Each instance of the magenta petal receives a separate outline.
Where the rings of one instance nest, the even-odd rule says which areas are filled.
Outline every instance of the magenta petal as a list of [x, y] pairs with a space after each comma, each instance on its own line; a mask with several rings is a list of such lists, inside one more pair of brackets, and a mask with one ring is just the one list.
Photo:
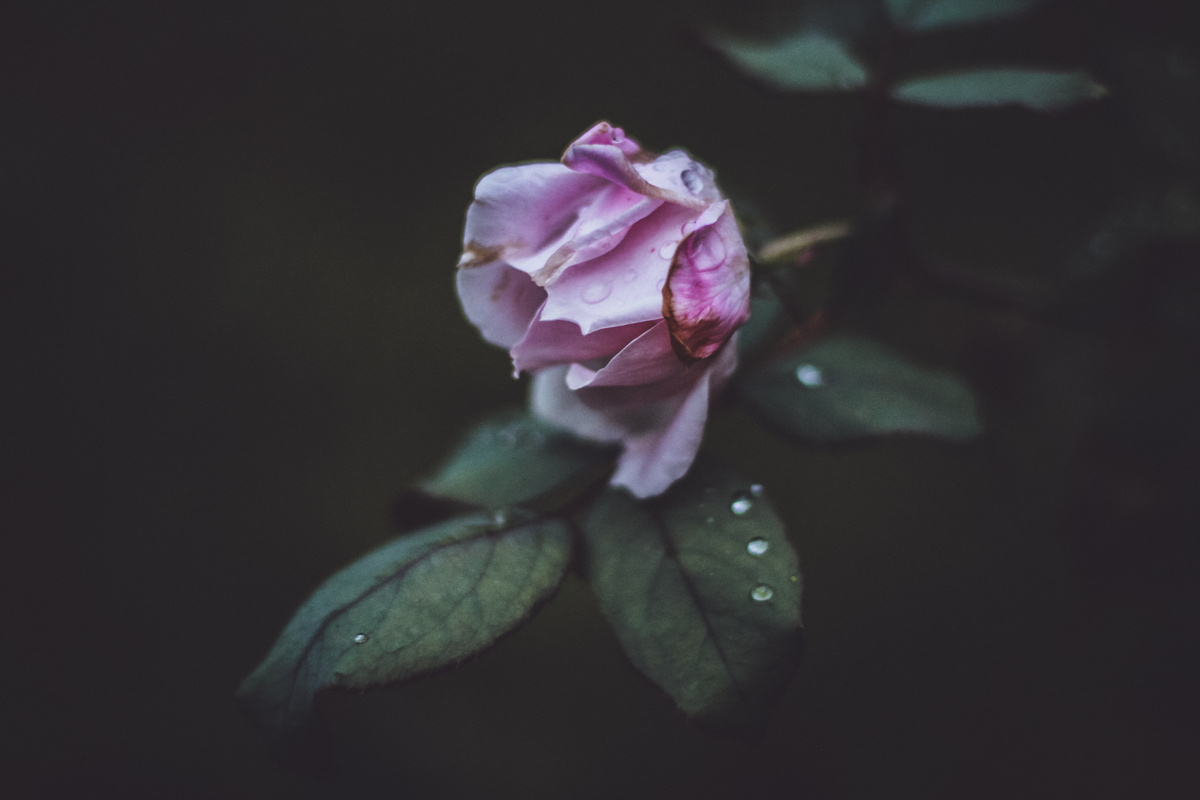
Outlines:
[[599, 330], [585, 336], [575, 323], [561, 320], [545, 321], [535, 318], [525, 334], [511, 349], [515, 371], [532, 372], [546, 367], [596, 359], [608, 359], [623, 349], [631, 339], [635, 340], [655, 323], [647, 322]]
[[497, 261], [504, 261], [530, 275], [544, 265], [547, 256], [562, 245], [581, 210], [594, 201], [596, 193], [607, 187], [599, 178], [569, 170], [560, 164], [535, 163], [498, 169], [484, 176], [476, 186], [474, 203], [468, 209], [464, 235], [464, 253], [459, 263], [462, 270]]
[[546, 292], [535, 284], [528, 275], [502, 262], [458, 270], [456, 278], [458, 294], [466, 316], [481, 332], [485, 341], [508, 349], [521, 340], [534, 317], [546, 298]]
[[[713, 354], [749, 316], [750, 277], [748, 256], [728, 203], [724, 202], [710, 209], [721, 212], [713, 223], [696, 228], [681, 244], [676, 252], [664, 296], [664, 311], [680, 356], [686, 359], [703, 359]], [[704, 223], [707, 212], [696, 222]]]
[[586, 144], [591, 145], [601, 144], [608, 145], [615, 145], [629, 156], [637, 156], [643, 152], [641, 147], [633, 140], [625, 136], [623, 129], [615, 127], [604, 120], [595, 125], [575, 140], [572, 145]]

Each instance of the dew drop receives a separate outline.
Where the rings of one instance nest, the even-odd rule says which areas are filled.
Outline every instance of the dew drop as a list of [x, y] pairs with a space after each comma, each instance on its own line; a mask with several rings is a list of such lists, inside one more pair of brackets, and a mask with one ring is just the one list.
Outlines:
[[669, 241], [661, 246], [657, 251], [660, 258], [669, 261], [673, 258], [679, 243], [674, 241]]
[[800, 383], [807, 387], [816, 387], [823, 386], [825, 382], [822, 371], [816, 366], [809, 364], [803, 364], [796, 369], [796, 376]]
[[731, 512], [736, 515], [740, 516], [749, 512], [753, 506], [753, 501], [747, 493], [743, 492], [738, 492], [733, 498], [730, 507]]
[[715, 520], [715, 518], [710, 516], [706, 518], [706, 524], [714, 524]]
[[353, 638], [354, 643], [359, 644], [365, 643], [369, 638], [368, 634], [362, 633], [357, 633]]
[[764, 584], [756, 587], [751, 591], [750, 596], [752, 600], [759, 602], [764, 602], [769, 600], [773, 597], [774, 591], [768, 586]]
[[761, 538], [753, 538], [747, 544], [747, 550], [749, 554], [756, 556], [762, 556], [768, 551], [770, 546], [768, 540]]
[[680, 174], [680, 179], [691, 194], [697, 194], [703, 189], [703, 182], [699, 176], [692, 169], [684, 169]]
[[750, 494], [756, 497], [762, 497], [764, 493], [764, 488], [761, 484], [752, 484], [749, 488]]
[[639, 274], [636, 269], [630, 268], [624, 273], [623, 278], [624, 282], [628, 283], [632, 283], [637, 280]]
[[666, 284], [666, 278], [662, 278], [657, 281], [656, 286], [656, 290], [661, 292], [664, 288]]
[[510, 515], [507, 509], [498, 509], [493, 513], [492, 520], [493, 524], [498, 527], [504, 527], [510, 522]]
[[611, 282], [596, 282], [587, 287], [582, 294], [582, 298], [585, 303], [594, 304], [604, 301], [611, 293], [612, 289]]

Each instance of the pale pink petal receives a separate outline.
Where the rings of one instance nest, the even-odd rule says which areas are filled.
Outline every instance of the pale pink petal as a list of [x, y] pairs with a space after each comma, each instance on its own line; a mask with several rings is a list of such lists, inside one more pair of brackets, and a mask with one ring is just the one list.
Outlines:
[[747, 253], [728, 203], [724, 202], [712, 208], [722, 211], [714, 223], [695, 228], [682, 243], [675, 254], [664, 296], [664, 312], [681, 358], [690, 359], [706, 358], [716, 352], [749, 315], [750, 272]]
[[626, 438], [611, 483], [625, 488], [639, 498], [657, 496], [686, 474], [699, 450], [708, 413], [709, 403], [736, 368], [736, 343], [732, 341], [705, 370], [700, 378], [677, 406], [672, 420], [666, 426]]
[[[635, 145], [630, 148], [628, 139], [616, 142], [600, 128], [608, 123], [601, 123], [568, 146], [562, 158], [562, 163], [571, 170], [600, 177], [644, 196], [656, 198], [700, 211], [720, 196], [701, 196], [693, 192], [679, 176], [685, 168], [669, 169], [655, 180], [648, 179], [650, 165], [656, 160], [654, 156]], [[708, 177], [703, 180], [697, 175], [697, 185], [712, 186], [711, 173], [704, 169]], [[685, 154], [675, 152], [682, 157], [690, 162]], [[672, 171], [676, 174], [674, 180], [669, 176]], [[698, 164], [693, 166], [703, 170]]]
[[567, 366], [546, 368], [533, 376], [529, 403], [534, 413], [552, 424], [583, 438], [605, 443], [618, 442], [629, 435], [629, 430], [605, 412], [593, 409], [582, 403], [577, 393], [567, 388], [565, 378]]
[[722, 199], [712, 171], [705, 166], [695, 161], [686, 153], [679, 150], [666, 152], [649, 163], [637, 163], [632, 166], [643, 180], [673, 197], [690, 197], [704, 205], [715, 203]]
[[511, 349], [515, 370], [530, 372], [552, 366], [612, 357], [655, 324], [648, 322], [599, 330], [585, 336], [574, 322], [560, 320], [548, 321], [535, 318], [522, 338]]
[[615, 145], [627, 155], [635, 159], [643, 157], [643, 150], [636, 141], [625, 136], [623, 129], [616, 127], [605, 121], [600, 121], [578, 138], [571, 144], [576, 145], [584, 144], [591, 145], [603, 144], [608, 145]]
[[692, 211], [665, 203], [629, 230], [619, 245], [610, 252], [573, 267], [548, 286], [549, 296], [541, 318], [546, 320], [563, 319], [575, 322], [586, 335], [598, 329], [663, 319], [663, 290], [676, 248], [684, 236], [684, 228], [695, 215]]
[[495, 262], [487, 265], [458, 270], [456, 277], [458, 295], [466, 316], [481, 332], [486, 341], [507, 349], [520, 341], [546, 297], [545, 290], [537, 286], [528, 275], [501, 262]]
[[609, 186], [601, 179], [570, 170], [558, 163], [533, 163], [498, 169], [484, 176], [476, 186], [474, 203], [468, 209], [464, 235], [464, 252], [458, 267], [466, 269], [502, 260], [530, 275], [543, 266], [548, 256], [564, 244], [581, 211], [595, 200], [596, 194]]
[[[647, 385], [682, 376], [687, 368], [682, 365], [672, 349], [670, 334], [665, 321], [660, 321], [631, 341], [600, 369], [593, 371], [578, 363], [572, 366], [567, 375], [567, 386], [572, 389], [580, 389], [586, 387]], [[591, 336], [597, 336], [608, 330], [623, 331], [627, 328], [616, 328], [598, 332]], [[570, 359], [578, 362], [586, 359]]]
[[567, 233], [565, 243], [549, 256], [542, 267], [533, 275], [535, 282], [544, 286], [556, 280], [564, 270], [578, 263], [597, 257], [614, 249], [624, 238], [630, 227], [650, 214], [662, 204], [662, 200], [644, 197], [621, 186], [613, 184], [596, 194], [595, 199], [590, 205], [581, 210], [577, 221]]

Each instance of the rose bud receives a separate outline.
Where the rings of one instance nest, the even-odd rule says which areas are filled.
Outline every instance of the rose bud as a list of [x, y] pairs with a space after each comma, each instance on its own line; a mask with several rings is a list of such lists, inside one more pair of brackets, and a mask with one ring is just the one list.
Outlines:
[[717, 188], [712, 172], [679, 149], [655, 156], [603, 121], [572, 142], [559, 163], [535, 163], [499, 168], [481, 177], [466, 219], [463, 255], [458, 265], [457, 290], [467, 317], [490, 343], [509, 349], [516, 373], [533, 374], [531, 405], [538, 416], [585, 439], [623, 445], [612, 482], [643, 498], [660, 494], [687, 472], [699, 448], [710, 401], [736, 368], [735, 331], [749, 318], [749, 259], [730, 205]]

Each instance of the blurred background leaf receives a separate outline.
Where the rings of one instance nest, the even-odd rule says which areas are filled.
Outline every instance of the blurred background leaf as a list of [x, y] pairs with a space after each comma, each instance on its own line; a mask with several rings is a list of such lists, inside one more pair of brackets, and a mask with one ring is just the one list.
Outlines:
[[899, 26], [917, 31], [964, 25], [980, 24], [1020, 14], [1036, 5], [1041, 0], [883, 0], [891, 17]]
[[1083, 70], [1053, 71], [1020, 68], [1004, 68], [967, 71], [952, 74], [905, 79], [892, 90], [892, 97], [903, 102], [946, 108], [961, 108], [1017, 105], [1040, 111], [1056, 111], [1104, 96], [1108, 92]]
[[868, 77], [866, 69], [855, 57], [844, 43], [829, 35], [818, 31], [796, 33], [771, 43], [759, 43], [725, 33], [713, 32], [708, 35], [707, 41], [743, 72], [778, 89], [802, 91], [844, 91], [860, 88], [866, 84]]

